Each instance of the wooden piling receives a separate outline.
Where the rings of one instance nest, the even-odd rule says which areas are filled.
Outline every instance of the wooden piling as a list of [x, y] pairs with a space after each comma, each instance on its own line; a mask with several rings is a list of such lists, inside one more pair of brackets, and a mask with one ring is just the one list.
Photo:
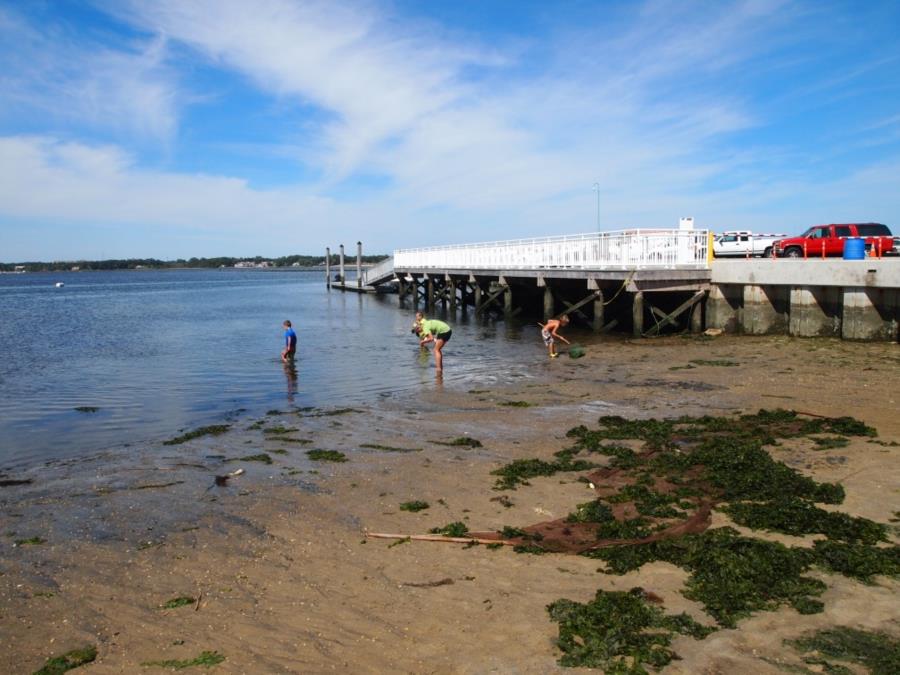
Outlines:
[[339, 265], [340, 283], [342, 287], [345, 285], [345, 259], [344, 246], [342, 243], [339, 248]]
[[638, 291], [633, 294], [633, 305], [632, 309], [633, 329], [633, 336], [637, 338], [641, 337], [643, 333], [644, 323], [644, 297], [642, 292]]
[[433, 309], [435, 305], [434, 282], [432, 277], [429, 273], [425, 275], [426, 283], [426, 306], [429, 311]]
[[450, 275], [446, 275], [445, 280], [449, 293], [450, 310], [455, 313], [457, 308], [457, 291], [456, 282]]
[[599, 333], [603, 330], [605, 318], [605, 314], [604, 297], [601, 289], [597, 289], [597, 294], [593, 303], [593, 310], [592, 327], [594, 331]]
[[331, 287], [331, 259], [330, 247], [326, 247], [325, 266], [326, 286], [329, 290]]
[[357, 279], [357, 287], [362, 289], [362, 245], [359, 240], [357, 243], [357, 257], [356, 261]]

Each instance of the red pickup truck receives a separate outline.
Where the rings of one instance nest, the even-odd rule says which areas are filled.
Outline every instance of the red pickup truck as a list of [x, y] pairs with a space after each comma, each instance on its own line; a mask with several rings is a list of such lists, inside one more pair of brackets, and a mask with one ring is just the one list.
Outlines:
[[877, 223], [854, 223], [852, 224], [834, 224], [813, 226], [801, 235], [797, 237], [781, 239], [773, 243], [773, 255], [780, 257], [800, 258], [799, 257], [839, 256], [843, 255], [845, 239], [853, 237], [865, 238], [867, 252], [874, 251], [876, 255], [894, 254], [894, 242], [890, 229], [885, 225]]

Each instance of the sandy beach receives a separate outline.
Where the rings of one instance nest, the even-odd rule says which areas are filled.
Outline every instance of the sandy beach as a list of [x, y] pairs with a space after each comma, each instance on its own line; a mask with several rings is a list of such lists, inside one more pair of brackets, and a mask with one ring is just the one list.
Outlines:
[[[225, 658], [212, 670], [224, 673], [408, 672], [413, 673], [540, 673], [573, 671], [557, 665], [556, 626], [545, 607], [560, 597], [585, 602], [599, 589], [622, 591], [639, 585], [662, 598], [667, 612], [686, 612], [704, 624], [713, 623], [700, 604], [683, 597], [684, 570], [659, 561], [622, 576], [599, 574], [597, 560], [565, 554], [528, 555], [483, 546], [367, 539], [364, 532], [415, 534], [459, 520], [474, 532], [519, 527], [564, 516], [590, 496], [575, 472], [533, 479], [529, 487], [497, 492], [491, 471], [517, 458], [546, 458], [570, 444], [565, 432], [578, 424], [594, 425], [601, 414], [633, 418], [739, 414], [780, 407], [825, 416], [851, 415], [878, 429], [879, 444], [855, 436], [847, 447], [814, 451], [802, 438], [772, 449], [773, 456], [817, 480], [842, 483], [847, 495], [841, 510], [887, 524], [900, 509], [900, 435], [900, 354], [896, 344], [719, 336], [632, 341], [607, 338], [588, 345], [586, 357], [536, 363], [533, 378], [511, 387], [471, 390], [428, 388], [413, 396], [346, 408], [278, 410], [258, 420], [236, 413], [226, 434], [201, 436], [177, 445], [138, 446], [0, 476], [5, 482], [32, 481], [0, 488], [2, 539], [0, 559], [0, 672], [33, 673], [50, 657], [91, 644], [98, 658], [76, 672], [121, 673], [162, 671], [144, 664], [216, 652]], [[812, 572], [827, 584], [822, 614], [801, 615], [788, 606], [761, 613], [701, 640], [679, 636], [672, 646], [681, 658], [663, 669], [667, 673], [778, 673], [784, 664], [803, 664], [783, 642], [817, 628], [839, 624], [897, 633], [898, 581], [881, 577], [871, 586], [838, 575]], [[348, 462], [310, 461], [310, 448], [343, 452]], [[417, 513], [400, 510], [401, 502], [424, 500], [430, 507]], [[441, 445], [462, 437], [477, 439], [482, 447]], [[214, 477], [238, 469], [246, 472], [216, 487]], [[766, 533], [767, 538], [794, 543], [810, 539]], [[242, 459], [266, 452], [272, 464]], [[167, 609], [164, 604], [181, 596], [192, 601]], [[729, 522], [724, 514], [714, 511], [713, 527]], [[447, 370], [453, 371], [453, 352], [448, 347]]]

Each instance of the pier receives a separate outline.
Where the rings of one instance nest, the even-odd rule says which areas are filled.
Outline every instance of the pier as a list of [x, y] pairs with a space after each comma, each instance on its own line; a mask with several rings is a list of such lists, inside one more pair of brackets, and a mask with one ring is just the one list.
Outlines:
[[400, 307], [514, 317], [520, 315], [547, 319], [564, 314], [598, 332], [623, 331], [640, 338], [675, 332], [698, 333], [708, 329], [747, 334], [787, 334], [797, 336], [837, 336], [845, 339], [897, 341], [900, 321], [900, 258], [853, 260], [782, 259], [712, 260], [712, 235], [708, 230], [680, 229], [634, 230], [396, 250], [389, 259], [364, 269], [361, 264], [361, 244], [357, 244], [356, 279], [345, 279], [344, 246], [340, 246], [338, 281], [326, 270], [329, 287], [357, 292], [397, 292]]

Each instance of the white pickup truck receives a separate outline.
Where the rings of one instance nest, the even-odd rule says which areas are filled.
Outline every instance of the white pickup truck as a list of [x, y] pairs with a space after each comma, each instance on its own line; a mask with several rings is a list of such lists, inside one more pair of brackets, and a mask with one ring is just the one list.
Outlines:
[[752, 257], [757, 256], [770, 257], [772, 253], [772, 246], [774, 241], [787, 237], [787, 234], [758, 234], [748, 231], [727, 231], [714, 236], [713, 250], [715, 257]]

